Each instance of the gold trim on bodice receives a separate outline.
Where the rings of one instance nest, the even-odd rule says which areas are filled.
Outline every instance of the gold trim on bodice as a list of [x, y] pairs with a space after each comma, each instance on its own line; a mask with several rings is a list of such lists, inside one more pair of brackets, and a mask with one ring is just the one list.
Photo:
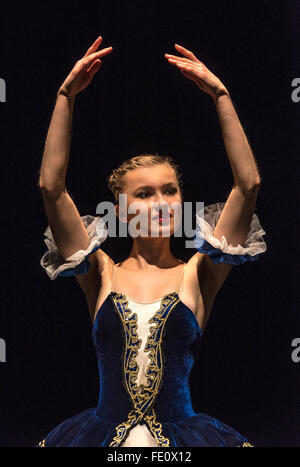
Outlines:
[[128, 301], [125, 295], [121, 293], [112, 292], [111, 297], [123, 325], [125, 341], [124, 345], [123, 362], [123, 376], [126, 389], [131, 399], [133, 409], [129, 412], [127, 420], [123, 422], [116, 427], [116, 434], [109, 446], [112, 447], [118, 447], [125, 439], [130, 429], [140, 422], [145, 422], [160, 447], [168, 447], [171, 441], [162, 434], [162, 425], [157, 421], [155, 411], [153, 407], [161, 385], [163, 373], [162, 339], [164, 327], [168, 317], [175, 306], [180, 300], [176, 292], [171, 293], [166, 295], [162, 298], [159, 310], [156, 312], [149, 322], [155, 324], [150, 329], [150, 333], [147, 339], [144, 351], [149, 353], [150, 362], [145, 375], [147, 383], [138, 387], [136, 381], [139, 369], [136, 358], [137, 354], [142, 342], [138, 337], [137, 332], [137, 314], [132, 312], [128, 305]]

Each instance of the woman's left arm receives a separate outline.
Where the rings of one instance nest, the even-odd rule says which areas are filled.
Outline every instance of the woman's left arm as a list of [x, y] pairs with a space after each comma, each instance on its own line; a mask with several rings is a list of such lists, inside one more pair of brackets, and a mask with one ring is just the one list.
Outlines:
[[[214, 230], [214, 237], [221, 240], [223, 235], [231, 246], [243, 245], [246, 240], [254, 210], [261, 181], [255, 159], [226, 87], [203, 63], [198, 60], [192, 52], [176, 44], [176, 49], [185, 56], [183, 57], [165, 54], [169, 62], [179, 68], [184, 76], [194, 81], [199, 88], [211, 96], [215, 105], [220, 123], [225, 146], [233, 174], [234, 184]], [[232, 267], [231, 264], [222, 263], [216, 264], [209, 260], [208, 255], [201, 255], [201, 263], [206, 264], [205, 271], [209, 275], [211, 288], [214, 296], [224, 282]]]

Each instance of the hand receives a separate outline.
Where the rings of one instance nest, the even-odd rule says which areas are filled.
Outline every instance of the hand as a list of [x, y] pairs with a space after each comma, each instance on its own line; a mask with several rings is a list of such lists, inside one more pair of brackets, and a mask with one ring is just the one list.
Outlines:
[[178, 67], [181, 71], [183, 75], [189, 79], [193, 80], [199, 88], [211, 96], [214, 100], [221, 95], [225, 94], [229, 95], [228, 91], [222, 82], [199, 60], [196, 57], [192, 52], [177, 44], [175, 44], [175, 48], [176, 48], [178, 52], [182, 53], [185, 57], [178, 56], [167, 54], [165, 56], [169, 63], [174, 65]]
[[102, 64], [102, 60], [100, 58], [112, 52], [113, 48], [109, 47], [103, 49], [96, 52], [98, 48], [102, 41], [102, 37], [100, 35], [94, 43], [90, 46], [85, 55], [81, 59], [77, 61], [75, 65], [59, 89], [58, 94], [60, 93], [65, 95], [71, 97], [76, 95], [87, 87], [90, 83], [92, 79], [95, 74], [99, 69]]

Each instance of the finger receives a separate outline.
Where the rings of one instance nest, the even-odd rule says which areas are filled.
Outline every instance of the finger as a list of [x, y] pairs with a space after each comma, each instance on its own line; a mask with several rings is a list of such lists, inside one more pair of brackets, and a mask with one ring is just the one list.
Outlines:
[[202, 75], [203, 69], [200, 69], [197, 67], [190, 66], [183, 64], [182, 65], [178, 65], [178, 69], [179, 68], [181, 72], [186, 72], [184, 73], [190, 74], [188, 75], [194, 79], [196, 78], [200, 78], [204, 75]]
[[176, 49], [180, 51], [179, 52], [183, 53], [182, 54], [190, 59], [195, 62], [199, 62], [199, 61], [195, 55], [190, 51], [182, 46], [178, 45], [180, 44], [175, 44]]
[[179, 68], [184, 71], [191, 73], [192, 73], [196, 70], [193, 67], [183, 64], [179, 65], [178, 64], [178, 68]]
[[165, 57], [169, 60], [179, 60], [187, 62], [191, 62], [191, 60], [186, 58], [173, 55], [167, 54], [165, 54]]
[[206, 71], [204, 67], [202, 65], [196, 64], [192, 62], [189, 63], [177, 61], [173, 64], [181, 68], [183, 67], [186, 70], [192, 70], [196, 72], [204, 72]]
[[102, 61], [100, 60], [95, 60], [92, 65], [91, 65], [87, 71], [89, 73], [93, 75], [98, 71], [102, 63]]
[[195, 62], [193, 62], [187, 59], [184, 60], [183, 58], [180, 58], [176, 59], [168, 59], [168, 61], [169, 63], [174, 65], [179, 64], [183, 64], [191, 66], [199, 66], [198, 64], [196, 65]]
[[203, 69], [204, 68], [200, 66], [195, 64], [192, 62], [186, 63], [188, 62], [184, 62], [177, 60], [175, 60], [170, 63], [180, 68], [184, 68], [184, 70], [193, 71], [202, 71]]
[[85, 65], [89, 65], [90, 63], [96, 59], [100, 58], [112, 52], [113, 48], [112, 47], [108, 47], [97, 52], [92, 53], [86, 57], [82, 61]]
[[88, 49], [86, 53], [83, 57], [84, 58], [97, 50], [102, 41], [102, 36], [99, 36], [96, 40]]
[[[191, 66], [196, 66], [198, 70], [206, 70], [206, 69], [205, 65], [201, 62], [200, 61], [194, 62], [189, 59], [187, 59], [182, 57], [172, 56], [176, 58], [168, 58], [168, 62], [173, 65], [177, 65], [178, 64], [183, 63], [187, 64]], [[167, 53], [166, 55], [168, 55]]]

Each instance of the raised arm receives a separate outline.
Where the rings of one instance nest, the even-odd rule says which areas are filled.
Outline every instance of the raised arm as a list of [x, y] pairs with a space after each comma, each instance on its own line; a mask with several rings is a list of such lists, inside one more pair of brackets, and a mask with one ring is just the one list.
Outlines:
[[[87, 87], [102, 64], [101, 58], [113, 51], [111, 47], [96, 51], [103, 40], [100, 35], [82, 58], [78, 60], [58, 91], [55, 105], [47, 135], [39, 177], [39, 185], [42, 195], [45, 211], [52, 234], [60, 253], [65, 260], [80, 249], [86, 249], [89, 245], [89, 236], [78, 211], [73, 201], [67, 191], [65, 183], [69, 157], [72, 119], [76, 95]], [[85, 276], [75, 276], [82, 287], [86, 288], [92, 273], [92, 267]], [[92, 264], [95, 259], [94, 254], [88, 259]]]
[[[261, 182], [256, 162], [246, 136], [233, 105], [228, 90], [220, 80], [190, 51], [181, 46], [176, 44], [177, 51], [184, 55], [183, 57], [167, 54], [165, 56], [169, 63], [178, 67], [184, 76], [193, 81], [203, 91], [211, 96], [216, 108], [227, 154], [231, 166], [234, 182], [233, 186], [213, 232], [213, 237], [224, 243], [224, 236], [228, 245], [235, 247], [244, 245], [248, 235], [256, 203], [257, 196]], [[214, 263], [208, 254], [196, 253], [195, 257], [198, 263], [198, 272], [207, 300], [207, 306], [210, 311], [215, 296], [229, 273], [236, 258], [223, 255], [221, 263]]]

